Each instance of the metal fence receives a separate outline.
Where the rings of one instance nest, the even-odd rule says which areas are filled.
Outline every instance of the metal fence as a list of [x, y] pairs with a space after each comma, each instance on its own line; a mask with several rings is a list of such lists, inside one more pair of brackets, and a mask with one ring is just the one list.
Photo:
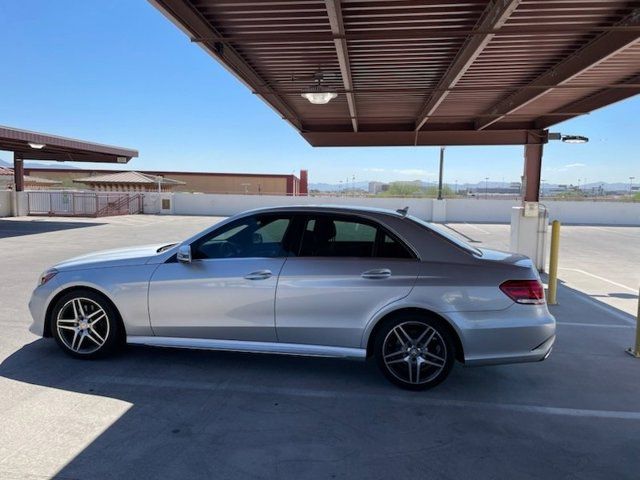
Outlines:
[[46, 191], [28, 192], [28, 215], [64, 216], [93, 217], [134, 214], [142, 213], [143, 199], [141, 194], [119, 193], [70, 192], [62, 191], [50, 192]]

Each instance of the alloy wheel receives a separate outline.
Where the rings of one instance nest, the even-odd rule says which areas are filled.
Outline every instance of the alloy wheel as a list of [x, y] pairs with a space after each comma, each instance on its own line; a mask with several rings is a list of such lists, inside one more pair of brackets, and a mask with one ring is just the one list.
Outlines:
[[412, 385], [420, 385], [428, 383], [441, 373], [447, 364], [447, 349], [445, 341], [439, 332], [431, 326], [420, 322], [408, 321], [399, 324], [390, 330], [384, 340], [382, 351], [384, 363], [389, 372], [399, 380]]
[[76, 297], [66, 302], [59, 311], [56, 320], [56, 327], [59, 338], [68, 349], [77, 354], [91, 354], [102, 348], [109, 336], [110, 328], [110, 322], [104, 309], [96, 301], [82, 297]]

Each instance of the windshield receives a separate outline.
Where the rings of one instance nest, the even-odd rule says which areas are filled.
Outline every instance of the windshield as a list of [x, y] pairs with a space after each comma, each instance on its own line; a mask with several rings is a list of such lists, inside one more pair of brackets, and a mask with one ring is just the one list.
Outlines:
[[446, 228], [436, 224], [422, 220], [414, 216], [407, 216], [408, 219], [418, 224], [422, 227], [434, 232], [443, 237], [448, 241], [470, 253], [477, 255], [482, 256], [482, 252], [478, 249], [470, 245], [459, 237], [453, 234]]

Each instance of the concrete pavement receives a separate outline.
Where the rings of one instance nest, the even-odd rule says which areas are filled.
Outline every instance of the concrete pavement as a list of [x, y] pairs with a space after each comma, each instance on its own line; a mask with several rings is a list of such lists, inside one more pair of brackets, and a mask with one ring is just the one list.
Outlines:
[[[0, 220], [1, 269], [0, 278], [0, 479], [46, 478], [77, 479], [193, 479], [228, 478], [339, 479], [440, 478], [449, 479], [516, 478], [634, 479], [640, 469], [638, 434], [640, 430], [640, 363], [623, 352], [633, 339], [632, 315], [604, 303], [605, 297], [589, 296], [566, 283], [560, 288], [560, 305], [551, 309], [558, 321], [558, 341], [551, 357], [542, 363], [475, 368], [456, 367], [447, 381], [433, 391], [417, 393], [400, 390], [387, 383], [372, 364], [337, 360], [130, 347], [112, 360], [78, 361], [63, 355], [51, 339], [38, 339], [27, 331], [29, 320], [26, 303], [40, 271], [59, 260], [93, 250], [183, 238], [211, 224], [218, 218], [133, 216], [93, 220]], [[630, 230], [598, 233], [574, 226], [576, 239], [588, 238], [595, 248], [613, 241], [609, 276], [622, 285], [632, 281], [638, 270], [617, 261], [634, 242], [616, 247], [614, 239]], [[487, 231], [484, 243], [503, 248], [502, 226], [466, 226], [479, 237], [474, 227]], [[607, 262], [601, 256], [581, 267], [599, 276]]]

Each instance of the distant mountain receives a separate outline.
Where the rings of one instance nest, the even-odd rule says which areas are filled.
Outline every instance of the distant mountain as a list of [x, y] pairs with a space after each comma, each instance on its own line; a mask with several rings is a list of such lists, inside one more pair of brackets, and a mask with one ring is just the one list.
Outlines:
[[[24, 161], [24, 168], [31, 168], [35, 169], [39, 168], [56, 169], [79, 169], [79, 167], [73, 166], [63, 162], [47, 163], [36, 162], [30, 161]], [[0, 167], [13, 168], [13, 162], [9, 162], [2, 159], [0, 159]]]
[[[445, 185], [453, 189], [457, 188], [458, 191], [481, 191], [486, 188], [491, 189], [512, 189], [517, 188], [518, 182], [486, 181], [482, 180], [475, 183], [461, 183], [445, 182]], [[629, 190], [629, 183], [618, 182], [614, 183], [598, 182], [590, 182], [586, 184], [580, 184], [581, 190], [586, 191], [597, 190], [601, 187], [606, 192], [623, 192]], [[353, 188], [353, 184], [349, 183], [348, 185], [331, 183], [311, 183], [308, 189], [326, 192], [335, 192], [343, 190], [349, 190]], [[572, 184], [558, 184], [545, 182], [542, 186], [543, 192], [554, 190], [570, 186]], [[434, 181], [430, 182], [415, 180], [413, 181], [399, 181], [403, 183], [418, 183], [423, 187], [434, 186], [438, 183]], [[355, 182], [355, 189], [368, 190], [369, 181]], [[393, 182], [377, 182], [380, 183], [395, 183]], [[635, 186], [639, 186], [637, 182]], [[574, 183], [573, 186], [578, 186]]]
[[348, 184], [344, 184], [314, 183], [309, 183], [309, 189], [312, 190], [324, 191], [328, 192], [330, 191], [349, 190], [354, 188], [362, 190], [367, 190], [368, 188], [369, 182], [354, 182], [356, 183], [349, 182]]

